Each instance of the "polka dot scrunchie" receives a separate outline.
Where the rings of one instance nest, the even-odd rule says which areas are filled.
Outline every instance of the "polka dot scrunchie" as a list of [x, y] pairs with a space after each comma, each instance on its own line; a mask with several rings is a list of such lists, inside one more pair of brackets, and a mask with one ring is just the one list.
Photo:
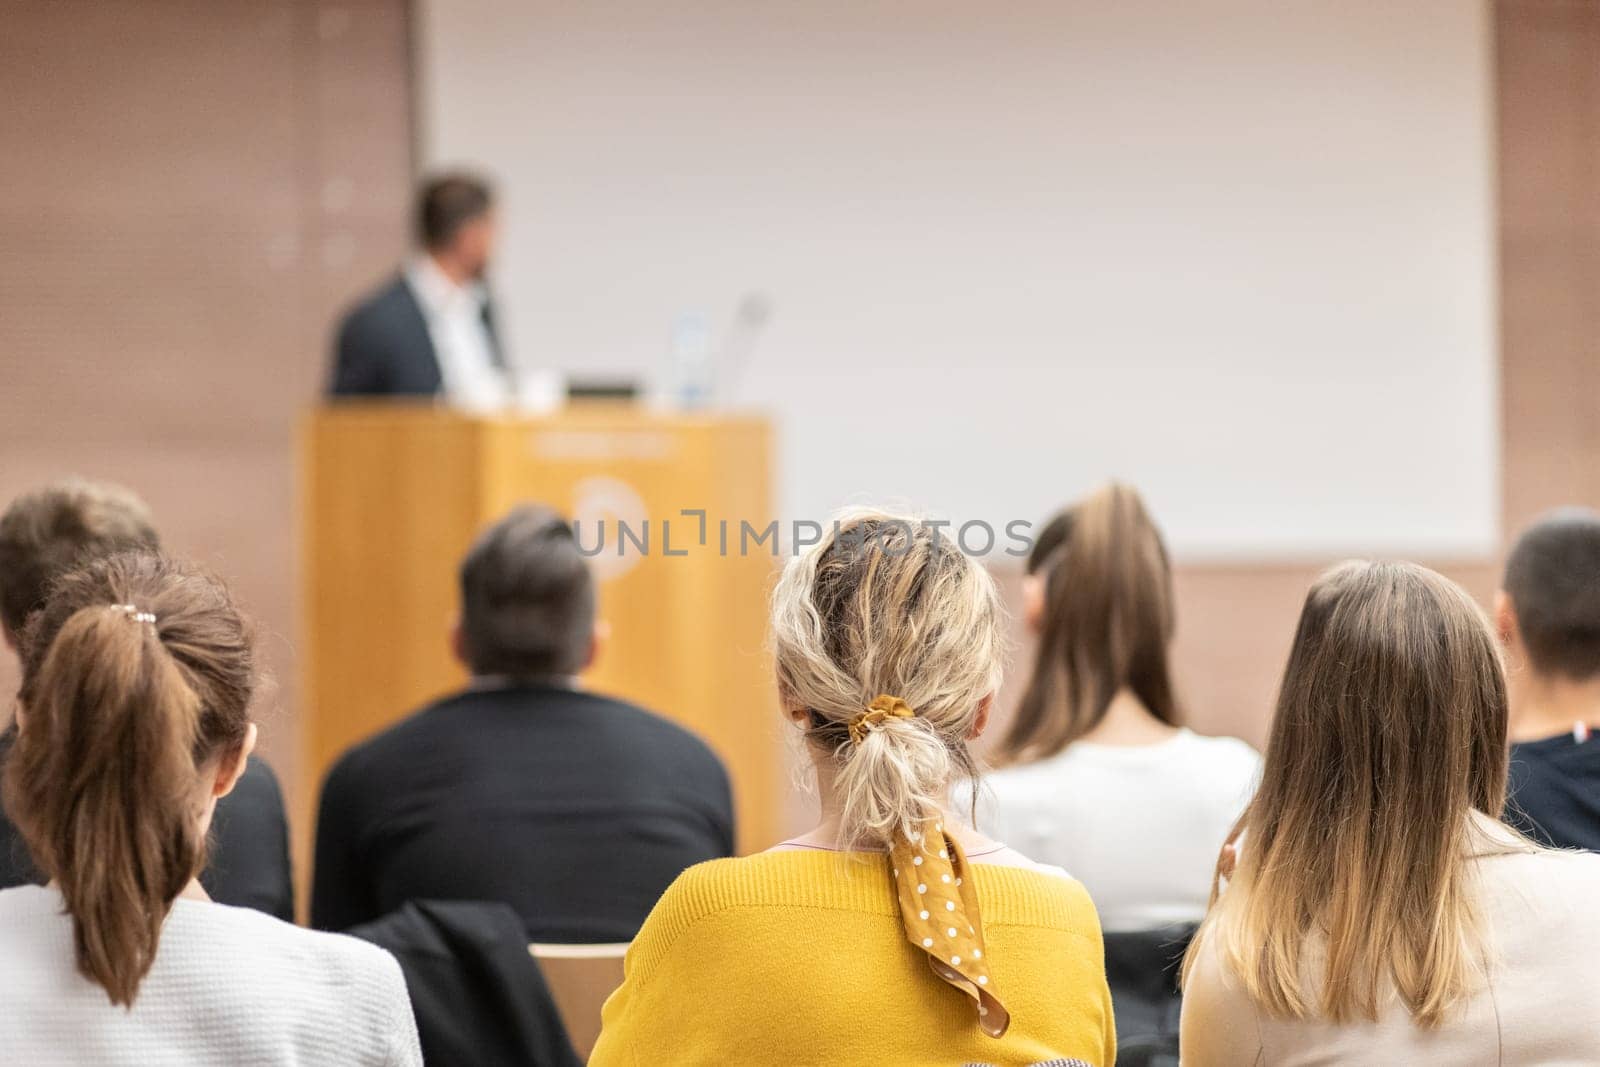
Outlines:
[[974, 999], [980, 1028], [991, 1037], [1001, 1037], [1009, 1026], [1009, 1014], [992, 990], [978, 901], [964, 852], [939, 821], [931, 821], [911, 840], [899, 840], [890, 851], [890, 862], [905, 934], [914, 947], [926, 954], [931, 968], [941, 979]]

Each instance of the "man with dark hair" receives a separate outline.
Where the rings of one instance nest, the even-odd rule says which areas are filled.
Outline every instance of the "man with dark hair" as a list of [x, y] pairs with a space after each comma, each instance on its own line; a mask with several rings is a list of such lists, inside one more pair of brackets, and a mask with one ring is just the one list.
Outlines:
[[1551, 512], [1525, 530], [1511, 550], [1496, 607], [1496, 623], [1508, 650], [1512, 741], [1507, 820], [1546, 844], [1600, 851], [1600, 736], [1600, 659], [1600, 513], [1574, 508]]
[[582, 690], [575, 678], [595, 657], [599, 641], [594, 580], [569, 523], [548, 508], [526, 505], [483, 532], [460, 566], [461, 617], [453, 633], [453, 651], [473, 676], [466, 690], [438, 701], [343, 755], [324, 782], [318, 819], [312, 906], [312, 925], [338, 931], [375, 919], [414, 899], [500, 900], [521, 914], [531, 941], [585, 943], [630, 941], [659, 896], [684, 868], [733, 851], [733, 812], [727, 772], [706, 744], [682, 728], [629, 704]]
[[498, 342], [485, 280], [495, 233], [491, 190], [483, 180], [464, 174], [442, 174], [423, 183], [417, 206], [418, 251], [398, 275], [358, 303], [344, 318], [338, 330], [331, 393], [337, 396], [439, 396], [469, 410], [491, 410], [504, 404], [508, 395], [507, 367]]
[[18, 497], [0, 516], [0, 631], [9, 647], [16, 649], [28, 616], [42, 605], [51, 581], [82, 563], [125, 551], [159, 551], [159, 538], [148, 508], [136, 495], [120, 487], [70, 479]]
[[595, 589], [585, 558], [577, 551], [573, 529], [550, 509], [532, 506], [518, 509], [488, 531], [473, 547], [460, 567], [461, 616], [456, 655], [479, 677], [509, 676], [559, 678], [576, 676], [590, 661], [595, 643]]
[[[0, 634], [9, 648], [16, 650], [26, 638], [27, 618], [45, 603], [51, 585], [61, 576], [86, 563], [125, 551], [160, 551], [154, 520], [144, 502], [125, 488], [70, 479], [18, 497], [0, 516]], [[199, 878], [209, 894], [218, 902], [253, 908], [293, 922], [294, 908], [286, 816], [279, 781], [265, 762], [252, 756], [233, 791], [219, 801], [213, 819], [208, 865]], [[14, 827], [0, 814], [0, 889], [36, 882], [40, 880]], [[0, 767], [10, 750], [14, 726], [0, 733]]]

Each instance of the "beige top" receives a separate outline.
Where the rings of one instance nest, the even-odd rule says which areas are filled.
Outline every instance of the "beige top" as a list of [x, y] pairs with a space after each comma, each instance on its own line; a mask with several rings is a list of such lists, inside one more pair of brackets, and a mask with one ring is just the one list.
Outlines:
[[1475, 851], [1484, 920], [1493, 960], [1487, 986], [1471, 998], [1454, 1020], [1435, 1030], [1420, 1030], [1394, 1001], [1377, 1022], [1347, 1025], [1269, 1017], [1250, 1002], [1203, 944], [1186, 989], [1182, 1015], [1182, 1062], [1187, 1067], [1264, 1064], [1280, 1067], [1446, 1064], [1456, 1067], [1600, 1064], [1600, 855], [1538, 850], [1486, 817], [1477, 817], [1489, 840]]

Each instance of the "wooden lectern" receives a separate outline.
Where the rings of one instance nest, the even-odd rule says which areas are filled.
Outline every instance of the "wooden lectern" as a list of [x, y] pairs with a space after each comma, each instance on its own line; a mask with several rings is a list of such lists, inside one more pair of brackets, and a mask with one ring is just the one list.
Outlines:
[[770, 435], [766, 421], [756, 417], [659, 414], [627, 406], [575, 406], [547, 417], [475, 417], [426, 406], [362, 403], [328, 407], [312, 414], [304, 430], [303, 569], [307, 668], [303, 699], [304, 802], [298, 824], [308, 833], [315, 814], [309, 799], [344, 749], [468, 680], [448, 649], [448, 629], [457, 609], [457, 565], [478, 531], [521, 501], [542, 501], [573, 519], [598, 580], [600, 613], [611, 633], [584, 685], [658, 711], [702, 736], [725, 761], [733, 781], [741, 852], [766, 847], [777, 838], [780, 799], [780, 723], [765, 642], [766, 600], [777, 566], [775, 537], [755, 542], [773, 519], [768, 487]]

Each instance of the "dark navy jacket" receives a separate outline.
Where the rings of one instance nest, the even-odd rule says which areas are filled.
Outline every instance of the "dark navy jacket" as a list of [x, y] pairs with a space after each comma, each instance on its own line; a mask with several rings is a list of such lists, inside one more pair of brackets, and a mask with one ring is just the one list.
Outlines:
[[[441, 390], [442, 376], [424, 313], [403, 273], [362, 300], [346, 314], [338, 330], [330, 394], [334, 396], [433, 396]], [[490, 305], [484, 307], [484, 321], [489, 334], [491, 354], [497, 364], [504, 365]]]

